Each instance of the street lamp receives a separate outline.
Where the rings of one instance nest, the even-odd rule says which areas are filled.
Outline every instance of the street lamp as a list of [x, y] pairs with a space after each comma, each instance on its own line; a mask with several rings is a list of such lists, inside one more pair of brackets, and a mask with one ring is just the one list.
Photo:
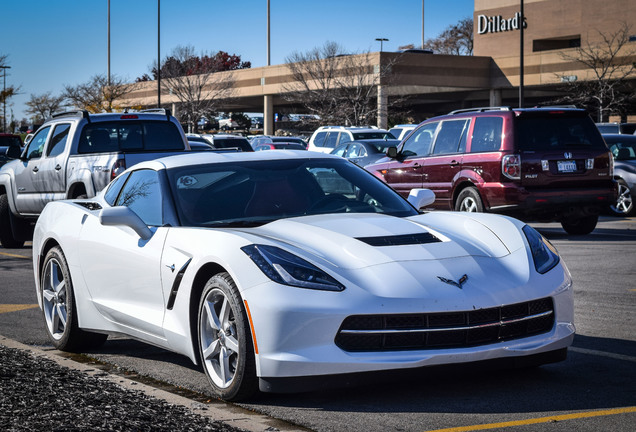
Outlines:
[[3, 106], [4, 104], [3, 111], [3, 132], [6, 133], [6, 97], [7, 99], [6, 90], [6, 76], [7, 72], [6, 70], [12, 68], [9, 66], [0, 66], [0, 68], [4, 70], [3, 73]]
[[383, 48], [383, 42], [385, 41], [389, 41], [389, 39], [385, 38], [376, 38], [375, 40], [380, 42], [380, 52], [382, 52]]

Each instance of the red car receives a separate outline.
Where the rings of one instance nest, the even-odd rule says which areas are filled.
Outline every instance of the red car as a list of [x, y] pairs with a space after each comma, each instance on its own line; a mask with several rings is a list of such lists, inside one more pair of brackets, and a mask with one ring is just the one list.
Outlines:
[[429, 188], [435, 192], [436, 198], [432, 208], [463, 211], [484, 211], [507, 214], [523, 219], [545, 221], [559, 221], [569, 234], [587, 234], [595, 229], [600, 211], [614, 201], [616, 194], [616, 184], [613, 179], [611, 155], [597, 128], [585, 110], [562, 108], [515, 109], [503, 107], [499, 108], [481, 108], [455, 111], [447, 115], [428, 119], [406, 137], [397, 148], [389, 148], [387, 157], [365, 168], [386, 182], [405, 197], [412, 188]]

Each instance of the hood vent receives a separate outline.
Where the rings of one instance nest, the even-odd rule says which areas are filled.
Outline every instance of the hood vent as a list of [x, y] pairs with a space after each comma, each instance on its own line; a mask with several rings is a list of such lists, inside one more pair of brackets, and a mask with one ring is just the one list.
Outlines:
[[375, 247], [388, 246], [400, 246], [409, 245], [426, 244], [440, 242], [442, 241], [431, 233], [425, 232], [427, 233], [418, 233], [392, 236], [372, 237], [358, 237], [356, 239]]

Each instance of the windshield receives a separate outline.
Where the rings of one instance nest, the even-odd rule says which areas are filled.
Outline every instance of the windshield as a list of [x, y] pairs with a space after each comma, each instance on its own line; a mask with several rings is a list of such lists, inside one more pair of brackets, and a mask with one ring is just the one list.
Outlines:
[[332, 213], [379, 213], [402, 217], [418, 214], [416, 210], [389, 187], [364, 170], [344, 160], [316, 159], [276, 160], [187, 166], [168, 170], [169, 179], [182, 225], [215, 227], [230, 226], [256, 226], [283, 218]]
[[624, 135], [626, 136], [610, 137], [605, 137], [606, 142], [612, 154], [616, 160], [636, 160], [636, 136]]

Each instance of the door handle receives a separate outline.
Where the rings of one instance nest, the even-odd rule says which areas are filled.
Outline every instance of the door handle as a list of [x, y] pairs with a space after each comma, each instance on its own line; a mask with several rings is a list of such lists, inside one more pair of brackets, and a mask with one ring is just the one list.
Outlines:
[[33, 172], [36, 173], [40, 170], [39, 169], [36, 165], [33, 169]]
[[450, 162], [450, 166], [455, 166], [459, 165], [459, 162], [455, 160], [454, 160]]
[[58, 163], [55, 167], [56, 172], [57, 171], [61, 170], [61, 167]]

